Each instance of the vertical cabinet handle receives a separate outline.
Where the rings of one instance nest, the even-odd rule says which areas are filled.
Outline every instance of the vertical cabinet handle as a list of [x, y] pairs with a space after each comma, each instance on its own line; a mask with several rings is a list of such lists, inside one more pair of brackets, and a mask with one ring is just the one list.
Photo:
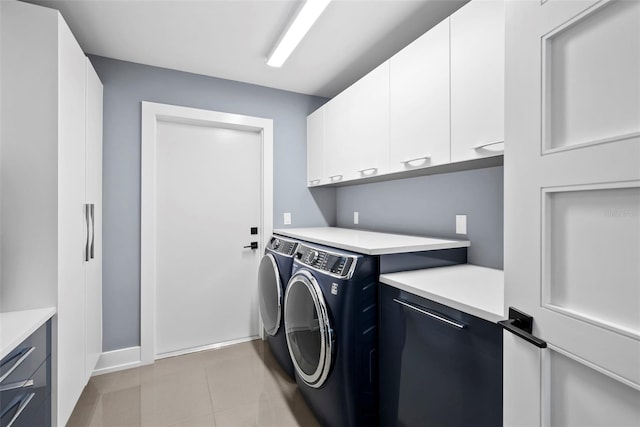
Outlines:
[[90, 259], [94, 259], [95, 227], [95, 204], [91, 203], [93, 204], [90, 204], [90, 211], [91, 231], [90, 252]]
[[89, 261], [89, 245], [90, 247], [89, 241], [90, 235], [89, 237], [90, 232], [89, 217], [89, 207], [88, 203], [83, 205], [84, 209], [85, 230], [86, 232], [85, 236], [84, 253], [84, 261], [87, 262]]

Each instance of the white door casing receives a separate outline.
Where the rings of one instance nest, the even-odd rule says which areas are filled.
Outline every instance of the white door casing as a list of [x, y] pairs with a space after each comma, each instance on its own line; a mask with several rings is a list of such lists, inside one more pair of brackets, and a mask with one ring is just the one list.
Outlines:
[[533, 334], [546, 342], [548, 347], [540, 349], [506, 331], [504, 335], [504, 425], [640, 425], [640, 204], [640, 1], [550, 0], [545, 1], [507, 1], [506, 10], [505, 231], [505, 307], [515, 307], [534, 317]]
[[[159, 122], [217, 128], [221, 131], [227, 130], [251, 132], [259, 134], [260, 142], [260, 172], [261, 178], [260, 191], [259, 244], [260, 251], [264, 248], [272, 232], [273, 226], [273, 215], [272, 211], [273, 201], [273, 124], [271, 119], [267, 119], [149, 102], [142, 102], [142, 198], [141, 203], [142, 217], [141, 240], [141, 364], [153, 363], [157, 353], [156, 329], [157, 253], [157, 213], [156, 208], [158, 201], [157, 184], [158, 136]], [[238, 168], [242, 168], [241, 159], [230, 159]], [[251, 273], [254, 280], [257, 275], [257, 262], [255, 271]], [[224, 185], [233, 185], [233, 181], [224, 181]], [[257, 286], [254, 286], [255, 297], [257, 301]], [[246, 245], [251, 240], [247, 237]], [[259, 317], [256, 309], [255, 316]]]

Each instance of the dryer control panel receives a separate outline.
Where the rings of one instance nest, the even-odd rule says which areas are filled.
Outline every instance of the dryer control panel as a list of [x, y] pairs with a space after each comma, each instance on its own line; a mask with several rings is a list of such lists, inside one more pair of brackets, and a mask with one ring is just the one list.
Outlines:
[[281, 238], [280, 237], [272, 236], [268, 244], [268, 249], [269, 249], [275, 252], [290, 256], [293, 256], [298, 246], [298, 243]]
[[356, 262], [356, 258], [352, 256], [347, 256], [310, 247], [300, 244], [295, 254], [295, 258], [304, 264], [318, 270], [340, 278], [346, 278], [351, 275]]

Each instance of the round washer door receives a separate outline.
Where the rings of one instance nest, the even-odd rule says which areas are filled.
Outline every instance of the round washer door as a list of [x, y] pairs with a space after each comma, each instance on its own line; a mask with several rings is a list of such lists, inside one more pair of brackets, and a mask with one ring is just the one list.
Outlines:
[[267, 334], [273, 336], [278, 332], [281, 322], [282, 303], [283, 297], [282, 292], [282, 288], [279, 271], [276, 261], [272, 254], [265, 254], [261, 260], [259, 267], [258, 280], [260, 312], [264, 328]]
[[300, 378], [308, 385], [315, 388], [322, 387], [331, 369], [332, 357], [332, 329], [329, 321], [326, 303], [323, 294], [314, 277], [307, 271], [301, 270], [292, 277], [287, 286], [284, 312], [286, 339], [293, 364]]

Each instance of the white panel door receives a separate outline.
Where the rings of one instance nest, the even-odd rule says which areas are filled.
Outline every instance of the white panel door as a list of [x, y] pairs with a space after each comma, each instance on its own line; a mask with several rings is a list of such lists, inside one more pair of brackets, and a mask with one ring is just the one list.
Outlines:
[[86, 62], [87, 78], [86, 103], [86, 203], [92, 206], [90, 213], [91, 226], [89, 262], [85, 263], [86, 315], [86, 335], [87, 339], [86, 362], [86, 381], [90, 377], [102, 352], [102, 151], [103, 87], [96, 72], [87, 58]]
[[328, 182], [325, 175], [325, 107], [321, 107], [307, 117], [307, 163], [308, 187], [315, 186]]
[[640, 212], [640, 1], [507, 1], [505, 204], [505, 303], [533, 316], [533, 335], [547, 342], [541, 349], [505, 330], [504, 334], [504, 425], [601, 426], [640, 426]]
[[451, 161], [455, 162], [477, 158], [503, 154], [504, 148], [504, 77], [505, 45], [504, 2], [500, 0], [473, 0], [451, 16]]
[[261, 206], [261, 137], [259, 133], [188, 124], [158, 121], [157, 127], [157, 221], [156, 268], [157, 274], [156, 297], [156, 356], [258, 336], [257, 267], [260, 257], [259, 251], [243, 248], [252, 241], [260, 242], [259, 235], [250, 235], [250, 228], [259, 226]]
[[390, 168], [391, 172], [449, 163], [450, 159], [450, 152], [449, 35], [449, 19], [446, 19], [390, 59]]
[[71, 413], [86, 383], [85, 372], [86, 333], [85, 328], [85, 267], [84, 252], [87, 241], [87, 225], [84, 213], [85, 193], [85, 104], [86, 58], [64, 21], [58, 15], [59, 59], [59, 80], [58, 179], [58, 299], [57, 316], [57, 350], [55, 354], [57, 358], [57, 372], [58, 425], [64, 425]]

